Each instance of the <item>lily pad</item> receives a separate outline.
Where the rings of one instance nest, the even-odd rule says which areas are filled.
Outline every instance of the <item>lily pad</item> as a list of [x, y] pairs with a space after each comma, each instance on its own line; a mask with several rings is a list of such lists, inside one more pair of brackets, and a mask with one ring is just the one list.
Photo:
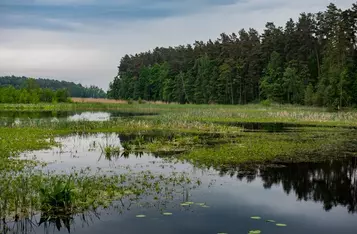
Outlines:
[[258, 220], [260, 220], [262, 218], [258, 216], [252, 216], [251, 219]]
[[203, 206], [206, 204], [204, 203], [195, 203], [196, 205]]
[[275, 225], [281, 227], [286, 227], [287, 225], [286, 224], [278, 223]]
[[209, 208], [209, 206], [205, 205], [201, 206], [201, 207], [205, 208]]
[[277, 221], [273, 220], [266, 220], [266, 222], [275, 223]]
[[219, 234], [229, 234], [224, 232], [218, 232], [220, 233], [216, 233]]
[[136, 215], [137, 218], [145, 218], [147, 216], [145, 215]]
[[194, 204], [194, 202], [185, 202], [185, 203], [190, 205]]
[[181, 206], [189, 206], [190, 204], [185, 203], [181, 203]]
[[165, 216], [171, 216], [173, 214], [169, 212], [166, 212], [162, 214]]
[[262, 232], [259, 230], [251, 230], [251, 232], [250, 230], [248, 234], [259, 234]]

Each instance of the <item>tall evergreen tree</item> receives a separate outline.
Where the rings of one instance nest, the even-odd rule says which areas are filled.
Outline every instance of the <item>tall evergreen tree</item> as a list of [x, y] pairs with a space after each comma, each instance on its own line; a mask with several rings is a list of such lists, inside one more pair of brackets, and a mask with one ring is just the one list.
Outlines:
[[295, 20], [289, 19], [283, 27], [276, 26], [273, 22], [268, 22], [260, 35], [256, 29], [243, 30], [230, 34], [222, 33], [216, 40], [196, 41], [192, 44], [166, 48], [158, 47], [151, 51], [133, 55], [126, 55], [120, 60], [118, 76], [110, 84], [108, 95], [113, 98], [159, 100], [182, 103], [200, 103], [243, 104], [269, 99], [276, 102], [298, 104], [328, 106], [336, 108], [357, 105], [357, 4], [353, 4], [350, 9], [342, 10], [331, 3], [324, 12], [312, 13], [303, 13]]

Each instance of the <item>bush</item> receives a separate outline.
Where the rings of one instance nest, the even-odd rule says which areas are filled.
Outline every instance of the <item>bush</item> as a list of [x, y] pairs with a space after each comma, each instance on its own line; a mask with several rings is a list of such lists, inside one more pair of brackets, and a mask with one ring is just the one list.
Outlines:
[[139, 104], [145, 104], [145, 100], [144, 102], [139, 96], [138, 103]]
[[267, 99], [260, 102], [260, 104], [264, 106], [268, 106], [266, 107], [271, 106], [272, 102], [270, 99]]

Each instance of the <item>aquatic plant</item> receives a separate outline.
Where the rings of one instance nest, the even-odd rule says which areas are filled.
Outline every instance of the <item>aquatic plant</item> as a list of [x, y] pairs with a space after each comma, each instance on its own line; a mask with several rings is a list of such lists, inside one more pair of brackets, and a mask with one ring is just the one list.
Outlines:
[[120, 147], [112, 145], [105, 145], [105, 146], [100, 144], [101, 152], [105, 155], [106, 159], [111, 160], [112, 157], [119, 157], [121, 152], [121, 151]]
[[99, 171], [92, 171], [89, 169], [83, 169], [79, 171], [73, 171], [68, 174], [60, 174], [52, 172], [44, 173], [39, 170], [29, 168], [16, 172], [12, 171], [0, 172], [0, 218], [7, 219], [18, 219], [31, 216], [37, 212], [41, 212], [47, 219], [65, 216], [72, 215], [100, 207], [107, 207], [111, 205], [113, 201], [120, 201], [123, 206], [126, 199], [132, 200], [136, 199], [139, 206], [141, 199], [145, 200], [145, 203], [149, 202], [151, 197], [152, 202], [156, 202], [156, 197], [160, 197], [160, 203], [168, 202], [175, 197], [176, 193], [184, 188], [189, 189], [199, 186], [195, 183], [183, 173], [172, 173], [168, 175], [156, 174], [149, 171], [144, 171], [136, 173], [132, 171], [118, 175], [114, 174], [104, 174]]
[[47, 213], [51, 210], [71, 211], [76, 194], [74, 183], [72, 180], [72, 176], [70, 176], [65, 182], [62, 177], [55, 177], [51, 180], [47, 181], [47, 183], [42, 183], [40, 188], [40, 192], [41, 210]]

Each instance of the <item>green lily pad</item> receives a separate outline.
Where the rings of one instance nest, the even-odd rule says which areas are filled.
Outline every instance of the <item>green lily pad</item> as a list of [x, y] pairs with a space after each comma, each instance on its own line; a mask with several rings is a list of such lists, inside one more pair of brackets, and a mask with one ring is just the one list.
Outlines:
[[251, 219], [258, 220], [260, 220], [262, 218], [258, 216], [252, 216]]
[[248, 234], [259, 234], [262, 232], [259, 230], [251, 230], [251, 232], [250, 230]]
[[162, 214], [165, 216], [171, 216], [173, 214], [169, 212], [166, 212]]
[[281, 227], [286, 227], [287, 225], [286, 224], [278, 223], [275, 225]]
[[136, 215], [137, 218], [145, 218], [147, 216], [145, 215]]
[[273, 220], [266, 220], [266, 222], [275, 223], [277, 221]]
[[181, 206], [189, 206], [190, 204], [185, 203], [181, 203]]

